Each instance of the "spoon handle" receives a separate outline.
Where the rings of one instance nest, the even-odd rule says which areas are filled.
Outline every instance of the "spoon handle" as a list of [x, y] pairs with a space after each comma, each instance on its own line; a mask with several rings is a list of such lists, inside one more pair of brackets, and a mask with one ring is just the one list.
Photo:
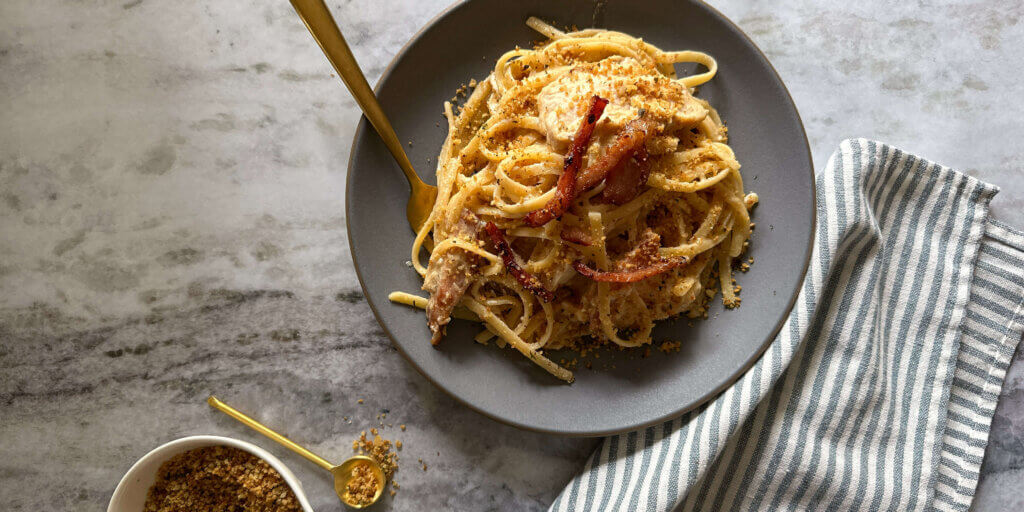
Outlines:
[[321, 457], [265, 426], [259, 422], [221, 401], [214, 396], [210, 396], [207, 401], [213, 407], [221, 411], [269, 438], [311, 461], [329, 471], [333, 469], [333, 465]]
[[415, 193], [418, 187], [425, 185], [415, 172], [399, 140], [327, 7], [323, 0], [290, 0], [293, 6], [306, 26], [344, 82], [352, 95], [401, 168]]

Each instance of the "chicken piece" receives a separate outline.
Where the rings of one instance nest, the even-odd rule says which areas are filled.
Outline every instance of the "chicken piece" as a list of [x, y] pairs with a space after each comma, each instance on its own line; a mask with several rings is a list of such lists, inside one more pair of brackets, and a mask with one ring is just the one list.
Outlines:
[[639, 237], [635, 246], [614, 263], [614, 269], [618, 271], [629, 271], [649, 266], [661, 259], [658, 252], [660, 247], [661, 237], [656, 232], [648, 227]]
[[662, 127], [665, 133], [688, 129], [700, 123], [708, 115], [708, 110], [679, 82], [671, 79], [629, 57], [614, 56], [595, 62], [575, 65], [571, 70], [545, 86], [537, 96], [539, 118], [550, 145], [560, 151], [571, 143], [581, 116], [585, 115], [586, 100], [594, 94], [608, 99], [609, 104], [594, 136], [603, 142], [603, 136], [617, 133], [644, 112], [646, 117]]
[[[426, 308], [428, 325], [432, 333], [431, 342], [434, 346], [439, 344], [445, 332], [446, 325], [450, 322], [452, 312], [459, 303], [472, 281], [472, 275], [481, 258], [462, 249], [452, 248], [428, 264], [423, 289], [431, 293]], [[449, 236], [459, 238], [476, 243], [481, 227], [479, 220], [470, 210], [464, 210], [458, 222], [453, 226]]]
[[683, 257], [670, 260], [661, 258], [658, 253], [660, 245], [660, 236], [648, 228], [642, 235], [636, 246], [615, 263], [612, 271], [601, 271], [590, 268], [582, 261], [578, 260], [573, 263], [573, 268], [583, 276], [598, 282], [625, 283], [633, 283], [647, 279], [688, 263], [689, 258]]

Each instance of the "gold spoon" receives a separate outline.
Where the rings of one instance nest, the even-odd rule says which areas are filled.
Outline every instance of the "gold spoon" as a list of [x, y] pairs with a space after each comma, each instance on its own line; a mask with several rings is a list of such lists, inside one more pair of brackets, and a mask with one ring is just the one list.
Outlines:
[[323, 0], [290, 0], [293, 6], [310, 32], [342, 79], [359, 106], [401, 168], [411, 187], [411, 194], [407, 206], [407, 218], [414, 231], [418, 231], [429, 216], [437, 195], [437, 188], [423, 182], [418, 176], [405, 153], [399, 140], [334, 20]]
[[[341, 465], [334, 465], [312, 452], [221, 401], [214, 396], [210, 396], [207, 401], [212, 406], [271, 439], [329, 471], [333, 474], [335, 491], [343, 503], [355, 509], [362, 509], [378, 501], [382, 494], [387, 482], [382, 469], [375, 459], [370, 457], [359, 455], [348, 458]], [[377, 490], [370, 503], [358, 504], [347, 500], [347, 485], [353, 476], [353, 470], [357, 464], [368, 464], [377, 482]]]

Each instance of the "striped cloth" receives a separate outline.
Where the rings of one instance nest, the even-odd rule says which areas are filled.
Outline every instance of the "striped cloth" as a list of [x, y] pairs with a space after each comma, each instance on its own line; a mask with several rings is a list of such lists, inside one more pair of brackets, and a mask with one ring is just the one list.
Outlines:
[[988, 218], [988, 207], [997, 187], [877, 142], [862, 139], [844, 141], [817, 178], [818, 224], [811, 266], [796, 305], [779, 335], [756, 364], [730, 388], [709, 403], [680, 418], [644, 430], [607, 438], [552, 505], [553, 511], [718, 510], [967, 510], [973, 497], [995, 407], [1006, 370], [1024, 328], [1024, 235]]

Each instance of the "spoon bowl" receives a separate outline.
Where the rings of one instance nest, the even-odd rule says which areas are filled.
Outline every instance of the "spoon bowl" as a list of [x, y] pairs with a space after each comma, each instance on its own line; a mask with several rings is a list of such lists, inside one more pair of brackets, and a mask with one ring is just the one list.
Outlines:
[[[335, 490], [339, 498], [347, 505], [352, 508], [361, 509], [373, 504], [378, 501], [382, 494], [386, 485], [387, 481], [386, 477], [382, 469], [376, 461], [370, 457], [366, 456], [358, 455], [349, 458], [339, 465], [331, 469], [334, 479], [334, 484]], [[377, 491], [368, 504], [360, 504], [354, 503], [346, 498], [348, 483], [352, 480], [354, 471], [359, 464], [367, 464], [370, 468], [377, 483]]]

